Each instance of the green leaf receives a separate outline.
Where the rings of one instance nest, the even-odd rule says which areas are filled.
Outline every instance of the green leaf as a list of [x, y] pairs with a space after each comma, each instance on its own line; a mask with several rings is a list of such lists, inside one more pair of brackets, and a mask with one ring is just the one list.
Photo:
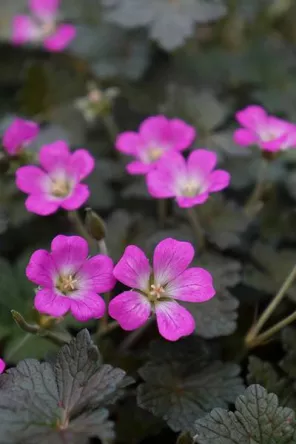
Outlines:
[[116, 416], [117, 417], [116, 426], [116, 435], [119, 442], [130, 444], [138, 444], [148, 437], [156, 436], [166, 424], [163, 421], [141, 408], [137, 406], [135, 398], [128, 398], [124, 403], [119, 406]]
[[243, 233], [247, 230], [250, 220], [239, 206], [232, 201], [227, 201], [220, 193], [210, 198], [204, 205], [199, 208], [200, 219], [202, 224], [206, 229], [210, 241], [217, 245], [221, 250], [228, 248], [239, 246], [242, 240]]
[[77, 37], [71, 46], [71, 51], [76, 55], [80, 56], [90, 62], [93, 71], [101, 78], [110, 78], [118, 76], [131, 79], [136, 80], [144, 73], [149, 61], [149, 47], [146, 34], [143, 30], [139, 30], [127, 32], [113, 25], [106, 23], [101, 23], [100, 26], [93, 27], [81, 25], [77, 26]]
[[254, 356], [249, 357], [248, 373], [247, 380], [249, 384], [258, 384], [262, 386], [269, 392], [275, 393], [279, 398], [281, 405], [290, 407], [295, 409], [296, 405], [296, 399], [295, 394], [291, 388], [291, 381], [287, 378], [279, 376], [277, 372], [271, 364], [267, 361], [263, 361], [259, 358]]
[[236, 412], [230, 412], [217, 407], [209, 414], [203, 418], [196, 421], [195, 425], [196, 431], [195, 442], [199, 444], [294, 444], [296, 440], [295, 415], [292, 409], [280, 407], [277, 396], [272, 393], [269, 394], [264, 388], [259, 385], [252, 385], [246, 389], [244, 394], [238, 397], [235, 404]]
[[292, 327], [286, 327], [281, 334], [282, 338], [283, 346], [286, 352], [286, 354], [280, 363], [281, 368], [287, 373], [289, 377], [295, 380], [294, 387], [296, 391], [296, 346], [295, 348], [296, 340], [296, 329]]
[[197, 417], [201, 417], [215, 407], [225, 407], [234, 400], [243, 389], [242, 379], [238, 376], [240, 370], [239, 366], [231, 363], [222, 363], [221, 361], [213, 360], [204, 342], [192, 336], [175, 344], [160, 342], [153, 343], [150, 349], [150, 360], [138, 371], [145, 382], [138, 387], [137, 395], [138, 405], [154, 414], [155, 416], [163, 418], [174, 431], [192, 431], [194, 421]]
[[144, 0], [123, 0], [110, 2], [106, 0], [102, 3], [107, 6], [106, 13], [106, 17], [109, 21], [128, 28], [132, 28], [142, 26], [148, 26], [150, 30], [150, 34], [151, 38], [159, 42], [162, 47], [169, 51], [181, 46], [189, 36], [193, 34], [195, 22], [200, 23], [218, 19], [225, 14], [226, 9], [222, 2], [218, 0], [184, 0], [181, 2], [173, 2], [169, 0], [151, 0], [147, 2]]
[[108, 420], [108, 412], [101, 407], [115, 401], [124, 387], [131, 382], [125, 378], [125, 372], [107, 365], [102, 364], [98, 350], [94, 345], [87, 330], [82, 330], [69, 344], [64, 346], [59, 352], [55, 363], [41, 362], [31, 359], [21, 361], [16, 368], [10, 369], [0, 377], [0, 410], [1, 430], [0, 443], [7, 444], [31, 444], [35, 443], [60, 444], [86, 444], [89, 437], [99, 437], [102, 441], [114, 438], [113, 425]]
[[[270, 293], [274, 293], [278, 291], [287, 277], [295, 263], [296, 254], [294, 249], [286, 249], [276, 250], [269, 244], [260, 242], [256, 242], [252, 248], [251, 253], [251, 257], [253, 258], [254, 264], [249, 264], [245, 267], [244, 272], [243, 280], [245, 284], [256, 289]], [[295, 303], [296, 299], [296, 286], [292, 285], [287, 292], [287, 294]]]
[[195, 332], [197, 335], [207, 339], [222, 336], [226, 336], [232, 334], [236, 329], [238, 315], [237, 310], [240, 302], [226, 290], [222, 290], [217, 292], [215, 296], [209, 301], [198, 304], [182, 303], [185, 307], [194, 317], [196, 324], [196, 328]]

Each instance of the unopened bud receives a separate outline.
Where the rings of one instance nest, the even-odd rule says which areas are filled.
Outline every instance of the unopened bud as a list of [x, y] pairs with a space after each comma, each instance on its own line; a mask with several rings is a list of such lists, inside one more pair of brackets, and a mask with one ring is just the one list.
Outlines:
[[27, 323], [23, 316], [18, 312], [14, 310], [11, 310], [11, 313], [13, 318], [16, 323], [21, 329], [25, 331], [33, 334], [38, 332], [39, 328], [37, 325]]
[[104, 223], [101, 217], [95, 212], [90, 208], [86, 208], [86, 213], [85, 224], [87, 229], [92, 238], [99, 242], [103, 240], [106, 236], [106, 228]]

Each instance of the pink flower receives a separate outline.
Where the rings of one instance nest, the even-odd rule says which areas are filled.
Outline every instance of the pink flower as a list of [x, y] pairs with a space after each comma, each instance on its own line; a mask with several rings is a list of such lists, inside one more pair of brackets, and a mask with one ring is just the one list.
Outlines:
[[31, 42], [36, 43], [42, 42], [45, 48], [50, 51], [61, 51], [65, 49], [75, 37], [76, 33], [76, 29], [73, 25], [67, 24], [57, 24], [57, 17], [60, 0], [29, 0], [29, 7], [31, 11], [31, 15], [18, 15], [14, 17], [13, 24], [13, 33], [12, 40], [15, 45], [20, 45]]
[[0, 373], [1, 375], [4, 371], [6, 367], [6, 364], [3, 359], [0, 359]]
[[20, 118], [16, 118], [6, 130], [3, 136], [2, 144], [6, 152], [11, 156], [16, 156], [39, 135], [39, 126], [34, 122], [25, 120]]
[[254, 105], [251, 105], [236, 113], [236, 119], [241, 124], [242, 128], [237, 129], [234, 133], [234, 141], [238, 144], [243, 146], [258, 145], [263, 150], [273, 152], [284, 150], [291, 148], [296, 148], [296, 126], [282, 119], [268, 115], [262, 107]]
[[194, 128], [179, 119], [168, 119], [163, 116], [155, 116], [146, 119], [140, 126], [138, 133], [134, 132], [124, 132], [117, 137], [116, 144], [117, 150], [129, 155], [134, 156], [136, 160], [128, 164], [127, 170], [131, 175], [141, 174], [145, 174], [151, 170], [159, 160], [166, 152], [174, 150], [178, 151], [182, 151], [191, 145], [195, 137], [196, 133]]
[[94, 159], [86, 150], [82, 149], [77, 150], [71, 154], [66, 142], [58, 141], [51, 144], [43, 146], [39, 153], [39, 160], [41, 167], [33, 166], [28, 166], [20, 167], [16, 172], [16, 183], [18, 188], [29, 195], [26, 201], [26, 207], [28, 211], [41, 215], [48, 215], [57, 211], [59, 207], [69, 211], [75, 210], [82, 206], [89, 196], [89, 190], [88, 186], [79, 182], [90, 174], [94, 167]]
[[201, 268], [187, 268], [194, 257], [194, 249], [190, 243], [167, 238], [159, 243], [155, 248], [153, 260], [153, 268], [150, 267], [148, 259], [140, 248], [132, 245], [127, 247], [122, 257], [114, 269], [113, 275], [122, 283], [132, 288], [132, 290], [123, 292], [110, 301], [109, 308], [109, 315], [116, 320], [124, 330], [134, 330], [143, 325], [148, 319], [153, 311], [156, 315], [157, 324], [160, 334], [169, 341], [177, 341], [180, 337], [189, 335], [194, 331], [195, 325], [193, 317], [185, 308], [178, 304], [176, 300], [192, 302], [202, 302], [211, 299], [215, 293], [212, 283], [212, 277], [207, 271]]
[[98, 318], [102, 317], [105, 311], [105, 304], [102, 298], [97, 293], [111, 291], [115, 284], [115, 280], [112, 273], [113, 269], [113, 265], [112, 261], [108, 256], [102, 255], [97, 255], [88, 259], [88, 244], [83, 238], [76, 236], [67, 236], [59, 235], [52, 240], [50, 253], [45, 250], [38, 250], [34, 252], [27, 267], [26, 272], [28, 279], [36, 284], [40, 287], [37, 291], [34, 303], [35, 308], [40, 312], [51, 316], [58, 317], [62, 316], [70, 311], [75, 318], [80, 321], [86, 321], [92, 318]]
[[223, 170], [217, 170], [213, 171], [217, 161], [216, 153], [202, 149], [192, 151], [187, 161], [184, 158], [180, 153], [173, 152], [165, 156], [159, 161], [154, 170], [150, 171], [146, 177], [148, 190], [151, 195], [156, 198], [166, 198], [175, 197], [179, 207], [186, 208], [204, 203], [208, 198], [210, 193], [222, 190], [227, 187], [230, 181], [230, 174]]

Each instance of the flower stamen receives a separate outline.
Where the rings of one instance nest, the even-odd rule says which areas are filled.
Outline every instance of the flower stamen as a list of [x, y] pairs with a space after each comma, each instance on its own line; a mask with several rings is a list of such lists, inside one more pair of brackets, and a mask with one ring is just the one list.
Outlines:
[[78, 282], [75, 276], [70, 275], [66, 275], [62, 276], [63, 275], [59, 276], [58, 280], [56, 284], [56, 288], [62, 293], [65, 295], [74, 291], [77, 290], [77, 282]]
[[163, 153], [163, 150], [161, 148], [157, 148], [157, 147], [149, 150], [149, 160], [152, 162], [159, 160]]
[[57, 179], [52, 181], [51, 190], [52, 195], [56, 197], [64, 197], [68, 196], [71, 190], [70, 185], [68, 181], [64, 179], [63, 180], [59, 179], [58, 181]]
[[149, 296], [153, 299], [159, 300], [163, 295], [165, 292], [165, 290], [161, 285], [151, 284], [149, 294]]
[[182, 194], [187, 197], [193, 197], [197, 194], [198, 190], [198, 184], [193, 180], [189, 180], [185, 185], [182, 191], [184, 192]]

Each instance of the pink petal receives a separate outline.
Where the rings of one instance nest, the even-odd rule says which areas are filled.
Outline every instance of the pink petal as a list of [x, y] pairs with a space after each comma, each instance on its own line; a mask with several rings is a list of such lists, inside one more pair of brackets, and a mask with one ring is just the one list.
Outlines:
[[195, 329], [195, 322], [192, 316], [184, 307], [180, 306], [177, 302], [173, 301], [158, 302], [155, 309], [158, 328], [161, 335], [166, 339], [170, 341], [176, 341], [182, 337], [192, 334]]
[[52, 257], [58, 271], [65, 273], [72, 273], [77, 271], [83, 264], [86, 260], [88, 255], [88, 246], [87, 242], [84, 238], [77, 236], [71, 236], [57, 235], [53, 240], [51, 244]]
[[28, 193], [40, 194], [42, 187], [42, 182], [46, 177], [45, 173], [37, 166], [25, 166], [17, 169], [16, 174], [16, 184], [19, 189], [24, 192], [30, 194]]
[[57, 202], [50, 201], [45, 194], [33, 194], [28, 197], [25, 202], [25, 205], [28, 211], [37, 214], [41, 216], [46, 216], [54, 213], [58, 210], [59, 206]]
[[64, 209], [69, 211], [73, 211], [78, 209], [88, 200], [90, 193], [88, 186], [84, 184], [78, 184], [74, 189], [71, 195], [63, 200], [60, 201], [60, 206]]
[[45, 19], [55, 18], [57, 14], [60, 2], [60, 0], [29, 0], [29, 6], [34, 15], [38, 17], [38, 18]]
[[176, 197], [176, 199], [177, 203], [180, 208], [188, 208], [192, 207], [196, 205], [202, 204], [209, 198], [209, 194], [210, 193], [206, 192], [199, 195], [192, 197], [188, 197], [180, 196]]
[[88, 292], [86, 296], [81, 299], [73, 299], [75, 298], [70, 299], [71, 306], [70, 309], [72, 314], [78, 321], [85, 322], [91, 319], [99, 319], [104, 315], [105, 311], [105, 304], [104, 300], [100, 296], [93, 292]]
[[48, 145], [44, 145], [41, 149], [39, 153], [39, 161], [42, 167], [47, 171], [51, 171], [55, 169], [59, 166], [69, 165], [70, 159], [70, 154], [68, 146], [66, 142], [62, 141], [57, 141]]
[[76, 27], [72, 25], [67, 24], [63, 24], [58, 27], [56, 33], [53, 35], [49, 37], [44, 40], [44, 47], [48, 50], [54, 52], [62, 51], [63, 50], [67, 47], [68, 47], [72, 40], [75, 38], [76, 34]]
[[256, 130], [258, 126], [265, 125], [266, 125], [268, 117], [268, 116], [264, 109], [260, 106], [255, 105], [251, 105], [246, 107], [246, 108], [242, 110], [237, 112], [235, 116], [237, 121], [244, 127], [251, 130]]
[[22, 119], [16, 118], [12, 123], [6, 130], [4, 134], [2, 142], [5, 149], [10, 155], [14, 155], [18, 153], [22, 148], [34, 140], [37, 136], [39, 132], [39, 126], [35, 122], [27, 121]]
[[146, 291], [148, 287], [149, 279], [151, 270], [149, 262], [143, 251], [138, 247], [133, 245], [129, 245], [125, 250], [123, 255], [117, 264], [114, 268], [113, 273], [116, 279], [126, 285], [132, 288], [136, 288], [141, 290]]
[[159, 285], [164, 285], [185, 271], [191, 262], [194, 256], [194, 249], [191, 243], [178, 241], [171, 238], [167, 238], [159, 243], [155, 248], [153, 260], [153, 270], [155, 282]]
[[202, 149], [194, 150], [190, 155], [188, 159], [188, 170], [189, 176], [194, 177], [199, 177], [203, 178], [207, 177], [209, 173], [213, 170], [217, 162], [217, 156], [214, 152]]
[[129, 163], [126, 168], [127, 172], [132, 175], [140, 175], [148, 173], [153, 167], [153, 165], [151, 162], [150, 164], [141, 162], [142, 161], [135, 161], [130, 163]]
[[84, 179], [93, 171], [95, 164], [94, 158], [90, 155], [88, 151], [83, 149], [79, 149], [74, 152], [71, 156], [70, 160], [69, 165], [70, 170], [74, 173], [78, 180], [80, 181]]
[[116, 139], [115, 146], [117, 150], [123, 153], [131, 155], [136, 153], [138, 148], [140, 144], [140, 138], [138, 134], [134, 132], [122, 132], [124, 133], [119, 134]]
[[180, 275], [176, 278], [168, 283], [166, 287], [166, 294], [170, 297], [174, 299], [190, 302], [202, 302], [206, 301], [210, 299], [215, 295], [215, 291], [213, 287], [213, 280], [211, 274], [207, 271], [201, 268], [191, 268], [186, 270]]
[[169, 120], [164, 116], [161, 115], [157, 116], [149, 117], [141, 123], [139, 130], [139, 133], [142, 139], [146, 142], [151, 142], [156, 144], [159, 143], [167, 143], [170, 139], [170, 131]]
[[53, 288], [53, 282], [56, 275], [58, 274], [53, 261], [50, 253], [45, 250], [36, 250], [32, 255], [26, 269], [26, 275], [29, 280], [38, 285], [49, 288]]
[[210, 184], [209, 189], [210, 192], [214, 192], [219, 191], [225, 189], [229, 185], [231, 178], [230, 174], [227, 172], [223, 170], [216, 170], [210, 174], [209, 179]]
[[21, 45], [29, 42], [35, 39], [38, 34], [38, 29], [33, 21], [29, 16], [23, 15], [18, 15], [14, 17], [12, 27], [12, 43], [16, 45]]
[[147, 175], [147, 185], [149, 193], [154, 197], [159, 198], [163, 198], [172, 197], [176, 195], [178, 186], [177, 187], [178, 182], [182, 182], [187, 176], [186, 162], [182, 155], [176, 152], [170, 152], [165, 155], [157, 164], [153, 170]]
[[190, 126], [180, 119], [175, 118], [169, 121], [171, 132], [171, 138], [172, 148], [180, 151], [185, 149], [189, 147], [193, 142], [196, 136], [196, 132], [194, 127]]
[[254, 132], [247, 129], [241, 128], [236, 130], [235, 131], [233, 137], [235, 143], [242, 146], [246, 146], [253, 145], [257, 143], [258, 143], [258, 137], [255, 132]]
[[6, 367], [6, 364], [3, 359], [0, 359], [0, 373], [1, 375], [4, 371]]
[[89, 281], [90, 286], [95, 292], [102, 293], [110, 291], [114, 288], [116, 281], [113, 275], [113, 268], [114, 268], [112, 259], [110, 257], [103, 255], [96, 255], [90, 259], [83, 265], [79, 271], [79, 274], [86, 277]]
[[37, 292], [34, 301], [34, 305], [35, 309], [42, 313], [52, 316], [56, 317], [60, 317], [64, 315], [69, 311], [70, 307], [70, 298], [57, 295], [50, 289], [42, 289]]
[[136, 329], [140, 327], [145, 324], [149, 317], [151, 312], [151, 307], [150, 303], [147, 298], [139, 293], [132, 291], [128, 291], [120, 294], [113, 299], [111, 301], [109, 305], [109, 315], [118, 322], [123, 329], [129, 331]]
[[286, 134], [282, 135], [282, 136], [269, 141], [264, 142], [262, 141], [260, 142], [260, 146], [263, 150], [271, 152], [276, 152], [281, 150], [286, 140]]

